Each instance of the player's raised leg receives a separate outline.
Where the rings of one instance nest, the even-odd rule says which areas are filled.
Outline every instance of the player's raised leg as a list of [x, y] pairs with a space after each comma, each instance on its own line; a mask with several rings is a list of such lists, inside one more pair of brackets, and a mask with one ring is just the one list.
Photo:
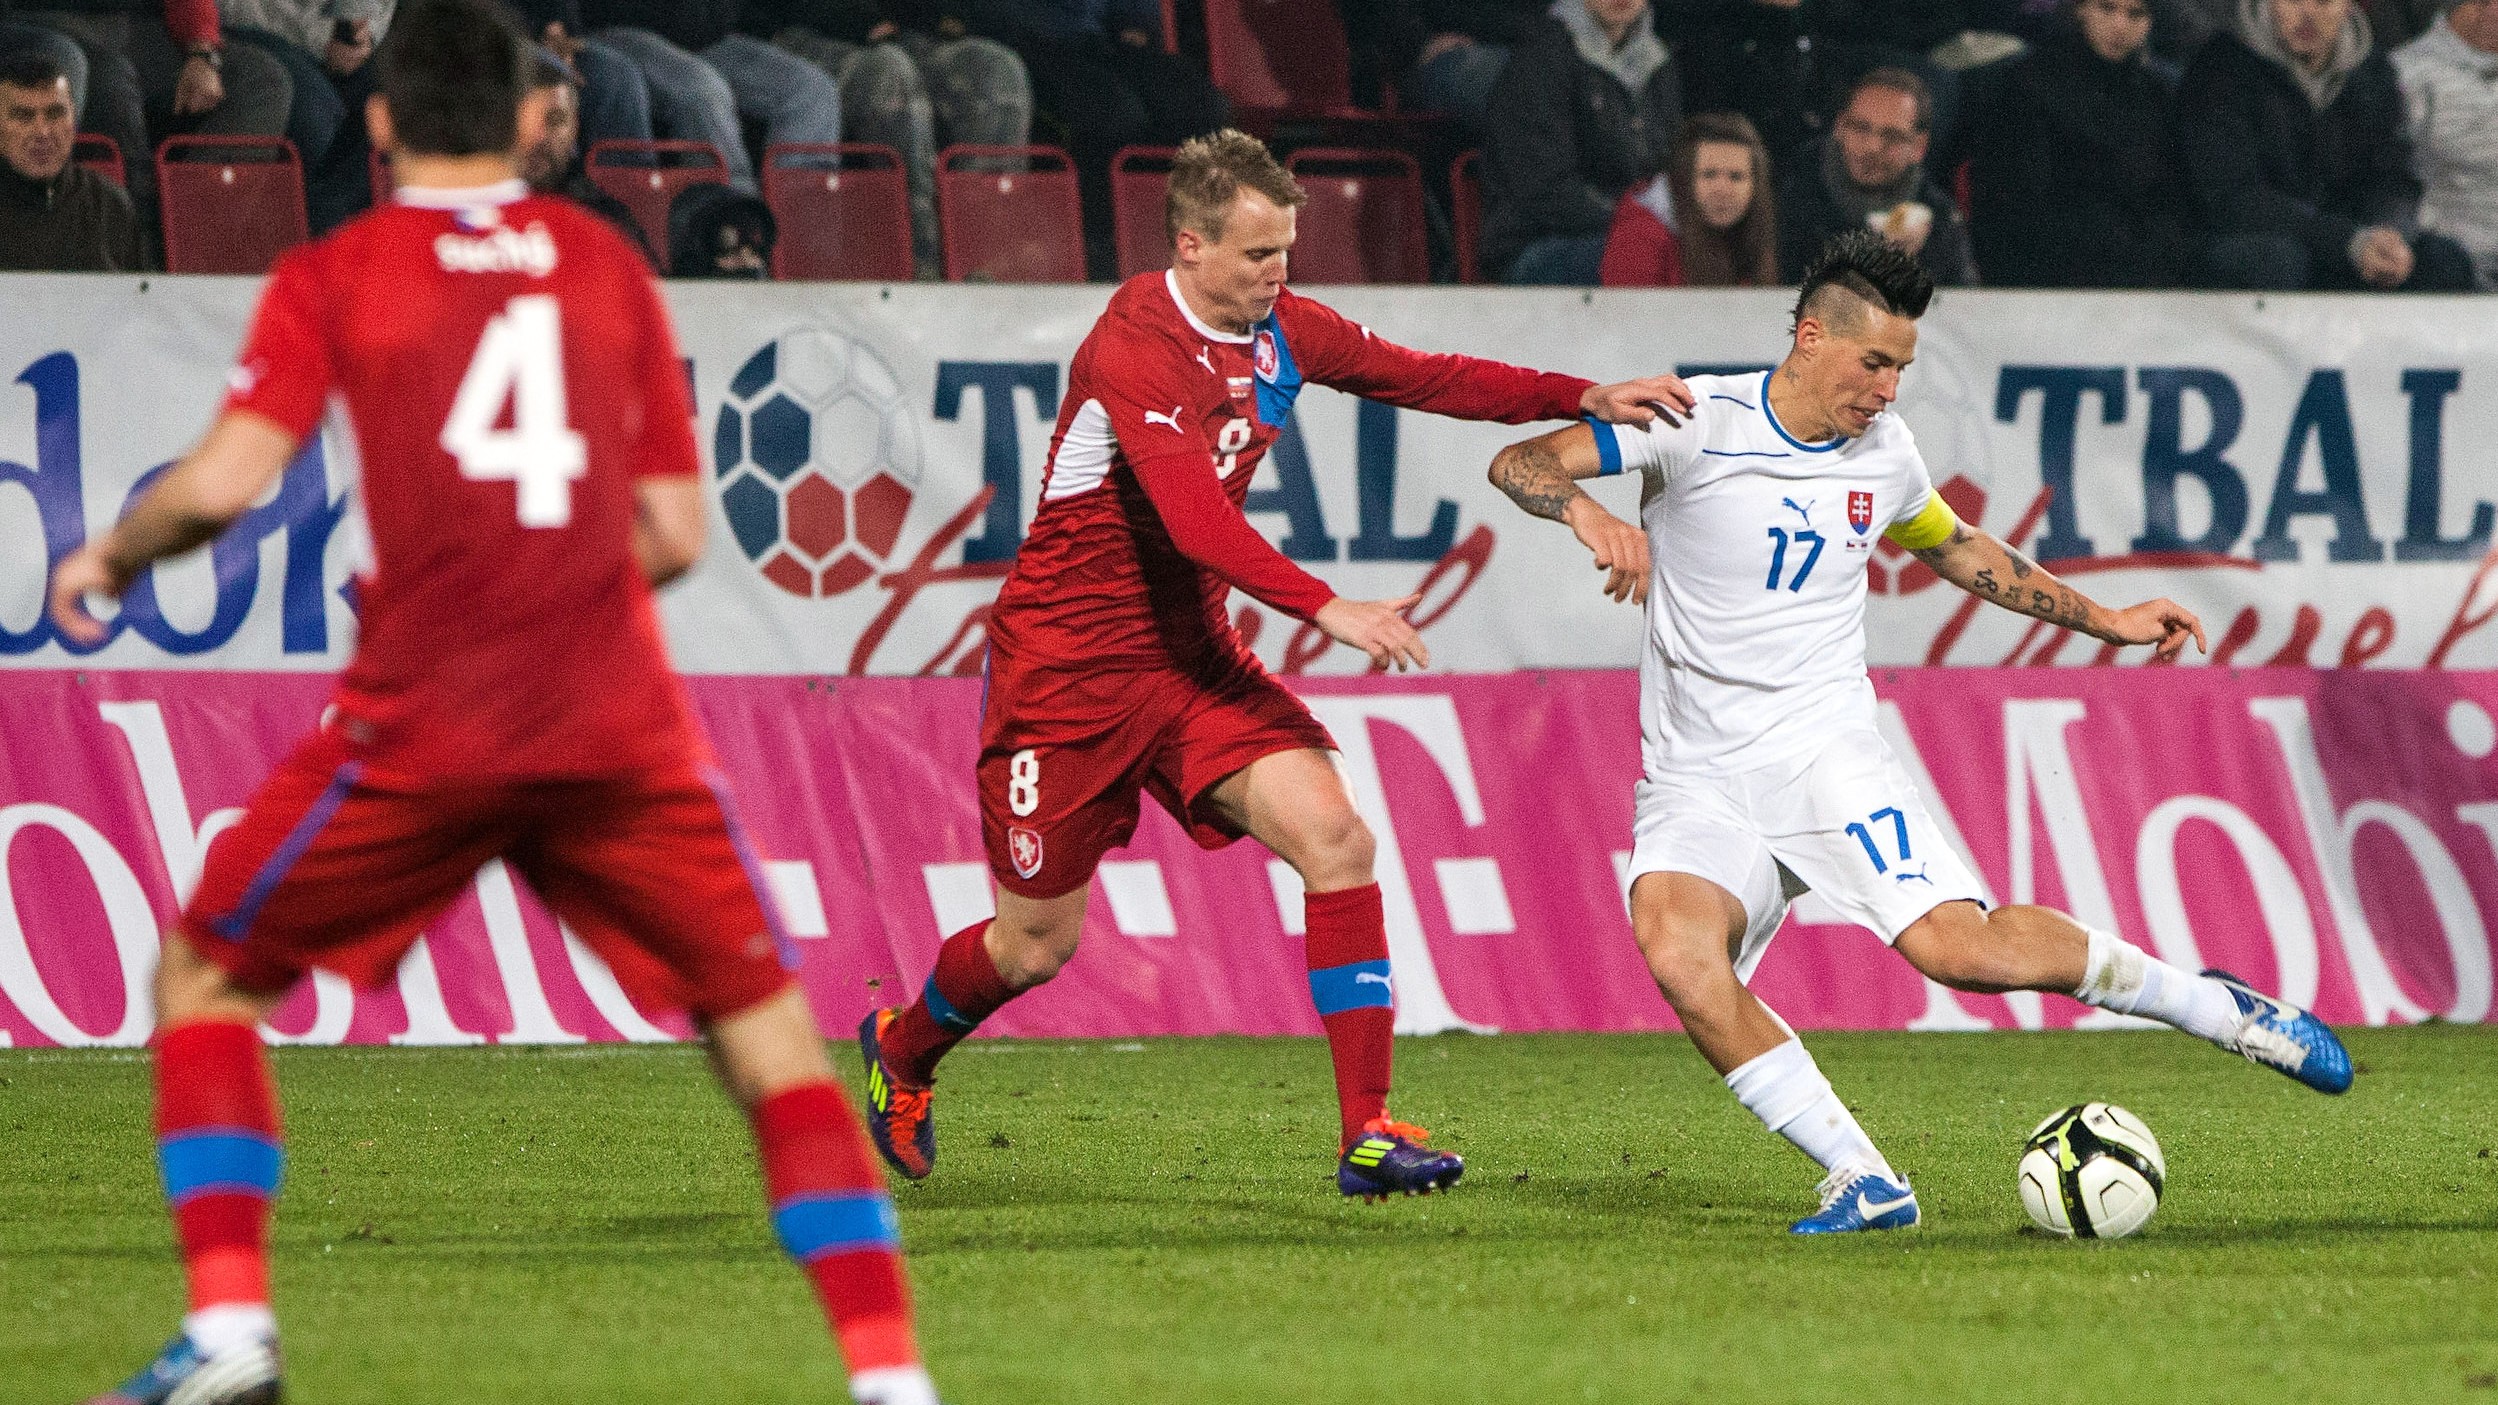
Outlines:
[[820, 1034], [799, 990], [793, 985], [746, 1009], [707, 1023], [705, 1031], [720, 1080], [752, 1120], [775, 1235], [812, 1282], [848, 1363], [853, 1399], [865, 1405], [935, 1405], [936, 1395], [917, 1349], [895, 1213], [851, 1105], [835, 1080]]
[[974, 923], [951, 936], [941, 945], [935, 967], [912, 1004], [899, 1010], [876, 1010], [862, 1021], [858, 1035], [867, 1078], [868, 1125], [878, 1150], [898, 1173], [916, 1180], [932, 1171], [936, 1153], [933, 1113], [933, 1085], [938, 1064], [945, 1054], [1015, 996], [1054, 977], [1076, 951], [1089, 892], [1089, 874], [1073, 890], [1048, 898], [1031, 898], [999, 885], [996, 918]]
[[1772, 871], [1766, 891], [1753, 894], [1761, 913], [1748, 913], [1745, 903], [1716, 882], [1686, 872], [1654, 871], [1638, 875], [1631, 896], [1634, 934], [1655, 980], [1693, 1041], [1744, 1107], [1824, 1168], [1820, 1210], [1791, 1226], [1797, 1234], [1907, 1228], [1920, 1219], [1914, 1194], [1858, 1124], [1793, 1030], [1743, 985], [1736, 968], [1737, 954], [1753, 942], [1764, 943], [1783, 917]]
[[1259, 839], [1295, 870], [1305, 883], [1306, 950], [1311, 994], [1328, 1038], [1340, 1108], [1339, 1190], [1364, 1197], [1424, 1193], [1454, 1185], [1464, 1172], [1463, 1158], [1427, 1145], [1428, 1132], [1389, 1116], [1386, 1104], [1392, 1080], [1394, 999], [1381, 893], [1372, 873], [1376, 842], [1355, 809], [1329, 752], [1303, 747], [1266, 754], [1214, 786], [1200, 802], [1239, 830]]
[[2216, 970], [2196, 974], [2171, 965], [2112, 934], [2087, 928], [2063, 912], [2035, 905], [2012, 905], [1986, 911], [1967, 901], [1942, 904], [1900, 933], [1896, 946], [1921, 972], [1954, 989], [1985, 993], [2032, 989], [2067, 994], [2090, 1005], [2167, 1024], [2329, 1094], [2345, 1092], [2354, 1078], [2350, 1057], [2336, 1035], [2314, 1016]]
[[178, 929], [167, 934], [155, 985], [159, 1022], [156, 1044], [156, 1124], [159, 1165], [185, 1269], [190, 1304], [180, 1332], [145, 1369], [89, 1405], [268, 1405], [279, 1397], [280, 1373], [270, 1289], [268, 1224], [284, 1158], [275, 1092], [256, 1027], [276, 998], [239, 989], [223, 969], [198, 954]]

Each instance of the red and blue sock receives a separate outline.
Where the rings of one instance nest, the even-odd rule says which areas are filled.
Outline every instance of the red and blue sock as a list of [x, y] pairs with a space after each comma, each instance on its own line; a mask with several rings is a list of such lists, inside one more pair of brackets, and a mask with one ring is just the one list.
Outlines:
[[1392, 1072], [1394, 1000], [1381, 891], [1376, 884], [1306, 896], [1306, 957], [1311, 995], [1329, 1042], [1340, 1106], [1342, 1146], [1351, 1146], [1368, 1122], [1384, 1115]]
[[1017, 994], [999, 973], [985, 946], [987, 918], [954, 934], [942, 944], [935, 966], [918, 999], [887, 1026], [879, 1044], [890, 1071], [915, 1087], [931, 1084], [937, 1063], [953, 1047]]
[[266, 1228], [281, 1179], [283, 1155], [276, 1099], [258, 1033], [250, 1024], [202, 1020], [161, 1033], [156, 1051], [158, 1161], [186, 1271], [192, 1314], [218, 1308], [266, 1308], [270, 1298]]
[[900, 1262], [898, 1222], [871, 1150], [848, 1099], [835, 1084], [822, 1082], [794, 1086], [762, 1101], [752, 1116], [774, 1230], [783, 1248], [807, 1272], [853, 1373], [914, 1365], [919, 1362], [907, 1285]]

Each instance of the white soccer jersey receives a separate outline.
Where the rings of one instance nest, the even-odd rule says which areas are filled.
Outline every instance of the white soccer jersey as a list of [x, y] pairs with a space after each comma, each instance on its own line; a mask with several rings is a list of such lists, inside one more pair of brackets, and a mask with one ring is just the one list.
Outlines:
[[1880, 534], [1924, 511], [1933, 489], [1913, 437], [1896, 414], [1885, 412], [1859, 438], [1803, 443], [1779, 424], [1767, 401], [1769, 374], [1690, 377], [1697, 409], [1681, 426], [1594, 426], [1606, 472], [1638, 470], [1646, 477], [1642, 515], [1654, 562], [1642, 667], [1643, 757], [1648, 776], [1733, 772], [1789, 759], [1818, 745], [1843, 726], [1872, 727], [1875, 701], [1864, 662], [1865, 567]]

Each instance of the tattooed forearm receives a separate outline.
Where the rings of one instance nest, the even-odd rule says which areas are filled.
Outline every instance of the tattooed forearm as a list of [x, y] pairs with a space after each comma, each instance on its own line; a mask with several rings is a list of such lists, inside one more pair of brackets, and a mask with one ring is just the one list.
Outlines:
[[1491, 482], [1529, 514], [1561, 522], [1570, 503], [1584, 494], [1564, 468], [1559, 456], [1552, 448], [1535, 440], [1506, 447], [1494, 458], [1489, 475]]
[[2009, 560], [2016, 579], [2026, 579], [2038, 569], [2021, 551], [2008, 545], [1999, 544], [2004, 553]]
[[2019, 551], [1982, 533], [1971, 534], [1964, 527], [1945, 543], [1913, 554], [1940, 576], [2004, 608], [2065, 628], [2097, 637], [2093, 625], [2096, 608], [2086, 596], [2055, 578]]

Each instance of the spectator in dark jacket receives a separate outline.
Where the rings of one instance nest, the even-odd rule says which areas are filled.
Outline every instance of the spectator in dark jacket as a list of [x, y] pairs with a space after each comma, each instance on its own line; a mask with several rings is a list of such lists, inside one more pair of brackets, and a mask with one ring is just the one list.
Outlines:
[[757, 192], [754, 164], [742, 138], [741, 117], [764, 124], [766, 143], [832, 143], [841, 140], [841, 103], [833, 78], [811, 63], [741, 31], [739, 0], [581, 0], [582, 15], [596, 37], [624, 53], [640, 69], [649, 86], [655, 128], [668, 136], [709, 142], [724, 154], [730, 185], [747, 195]]
[[2183, 285], [2188, 273], [2185, 199], [2175, 170], [2173, 94], [2144, 60], [2152, 16], [2146, 0], [2081, 0], [2069, 6], [2071, 23], [2014, 63], [1994, 115], [1978, 134], [1973, 169], [1973, 239], [1978, 260], [1995, 286], [2163, 288]]
[[36, 50], [0, 56], [0, 271], [133, 272], [140, 267], [139, 239], [131, 201], [118, 186], [72, 163], [75, 134], [68, 78], [55, 58]]
[[1172, 146], [1228, 125], [1229, 105], [1201, 67], [1161, 47], [1162, 14], [1158, 0], [955, 0], [971, 30], [1006, 43], [1025, 61], [1037, 107], [1065, 130], [1079, 172], [1087, 226], [1088, 262], [1096, 277], [1114, 276], [1117, 265], [1110, 197], [1110, 159], [1122, 147], [1133, 144]]
[[1968, 285], [1977, 281], [1966, 229], [1949, 194], [1925, 173], [1923, 163], [1929, 146], [1931, 102], [1923, 81], [1904, 69], [1874, 69], [1859, 80], [1833, 124], [1832, 133], [1783, 178], [1778, 202], [1781, 277], [1793, 283], [1833, 234], [1870, 226], [1913, 255], [1938, 286]]
[[[1929, 94], [1929, 128], [1939, 137], [1951, 126], [1960, 103], [1960, 76], [1928, 55], [1930, 49], [1952, 41], [1984, 13], [2010, 6], [2014, 0], [1968, 3], [1964, 0], [1661, 0], [1661, 24], [1678, 37], [1688, 107], [1695, 111], [1721, 109], [1743, 113], [1762, 134], [1779, 169], [1802, 166], [1861, 76], [1879, 67], [1904, 68], [1920, 77]], [[1987, 14], [1988, 23], [2018, 16]]]
[[1548, 0], [1338, 0], [1352, 47], [1356, 101], [1375, 106], [1383, 100], [1383, 81], [1394, 81], [1402, 110], [1445, 113], [1453, 117], [1467, 140], [1479, 140], [1490, 95], [1514, 48], [1526, 40], [1549, 9]]
[[2185, 171], [2207, 235], [2204, 269], [2220, 286], [2257, 289], [2360, 288], [2459, 291], [2473, 287], [2471, 262], [2460, 246], [2440, 235], [2416, 231], [2421, 187], [2413, 174], [2404, 103], [2394, 71], [2349, 0], [2243, 0], [2239, 31], [2214, 35], [2192, 61], [2180, 85], [2178, 122]]
[[749, 0], [744, 12], [745, 29], [817, 64], [833, 77], [842, 95], [844, 125], [848, 140], [889, 145], [902, 154], [909, 184], [916, 257], [924, 276], [933, 276], [940, 253], [934, 186], [935, 153], [945, 144], [1020, 145], [1030, 142], [1033, 105], [1031, 84], [1021, 58], [996, 40], [970, 35], [952, 3], [923, 0]]
[[578, 76], [580, 82], [579, 143], [584, 150], [602, 140], [648, 141], [654, 136], [648, 83], [637, 66], [618, 49], [587, 38], [578, 0], [513, 0], [530, 33]]
[[1667, 49], [1653, 28], [1646, 0], [1557, 0], [1549, 17], [1512, 56], [1493, 94], [1484, 157], [1485, 192], [1484, 263], [1506, 283], [1597, 285], [1615, 203], [1627, 189], [1662, 170], [1681, 116], [1680, 86]]
[[536, 193], [561, 197], [583, 206], [610, 224], [634, 246], [655, 273], [663, 272], [646, 234], [631, 209], [588, 179], [580, 159], [580, 74], [544, 44], [535, 46], [528, 99], [540, 105], [541, 124], [538, 142], [520, 153], [519, 172]]
[[1738, 113], [1703, 112], [1686, 119], [1673, 146], [1667, 171], [1630, 191], [1618, 202], [1601, 269], [1604, 286], [1773, 286], [1779, 282], [1776, 254], [1776, 217], [1769, 157], [1756, 129]]

